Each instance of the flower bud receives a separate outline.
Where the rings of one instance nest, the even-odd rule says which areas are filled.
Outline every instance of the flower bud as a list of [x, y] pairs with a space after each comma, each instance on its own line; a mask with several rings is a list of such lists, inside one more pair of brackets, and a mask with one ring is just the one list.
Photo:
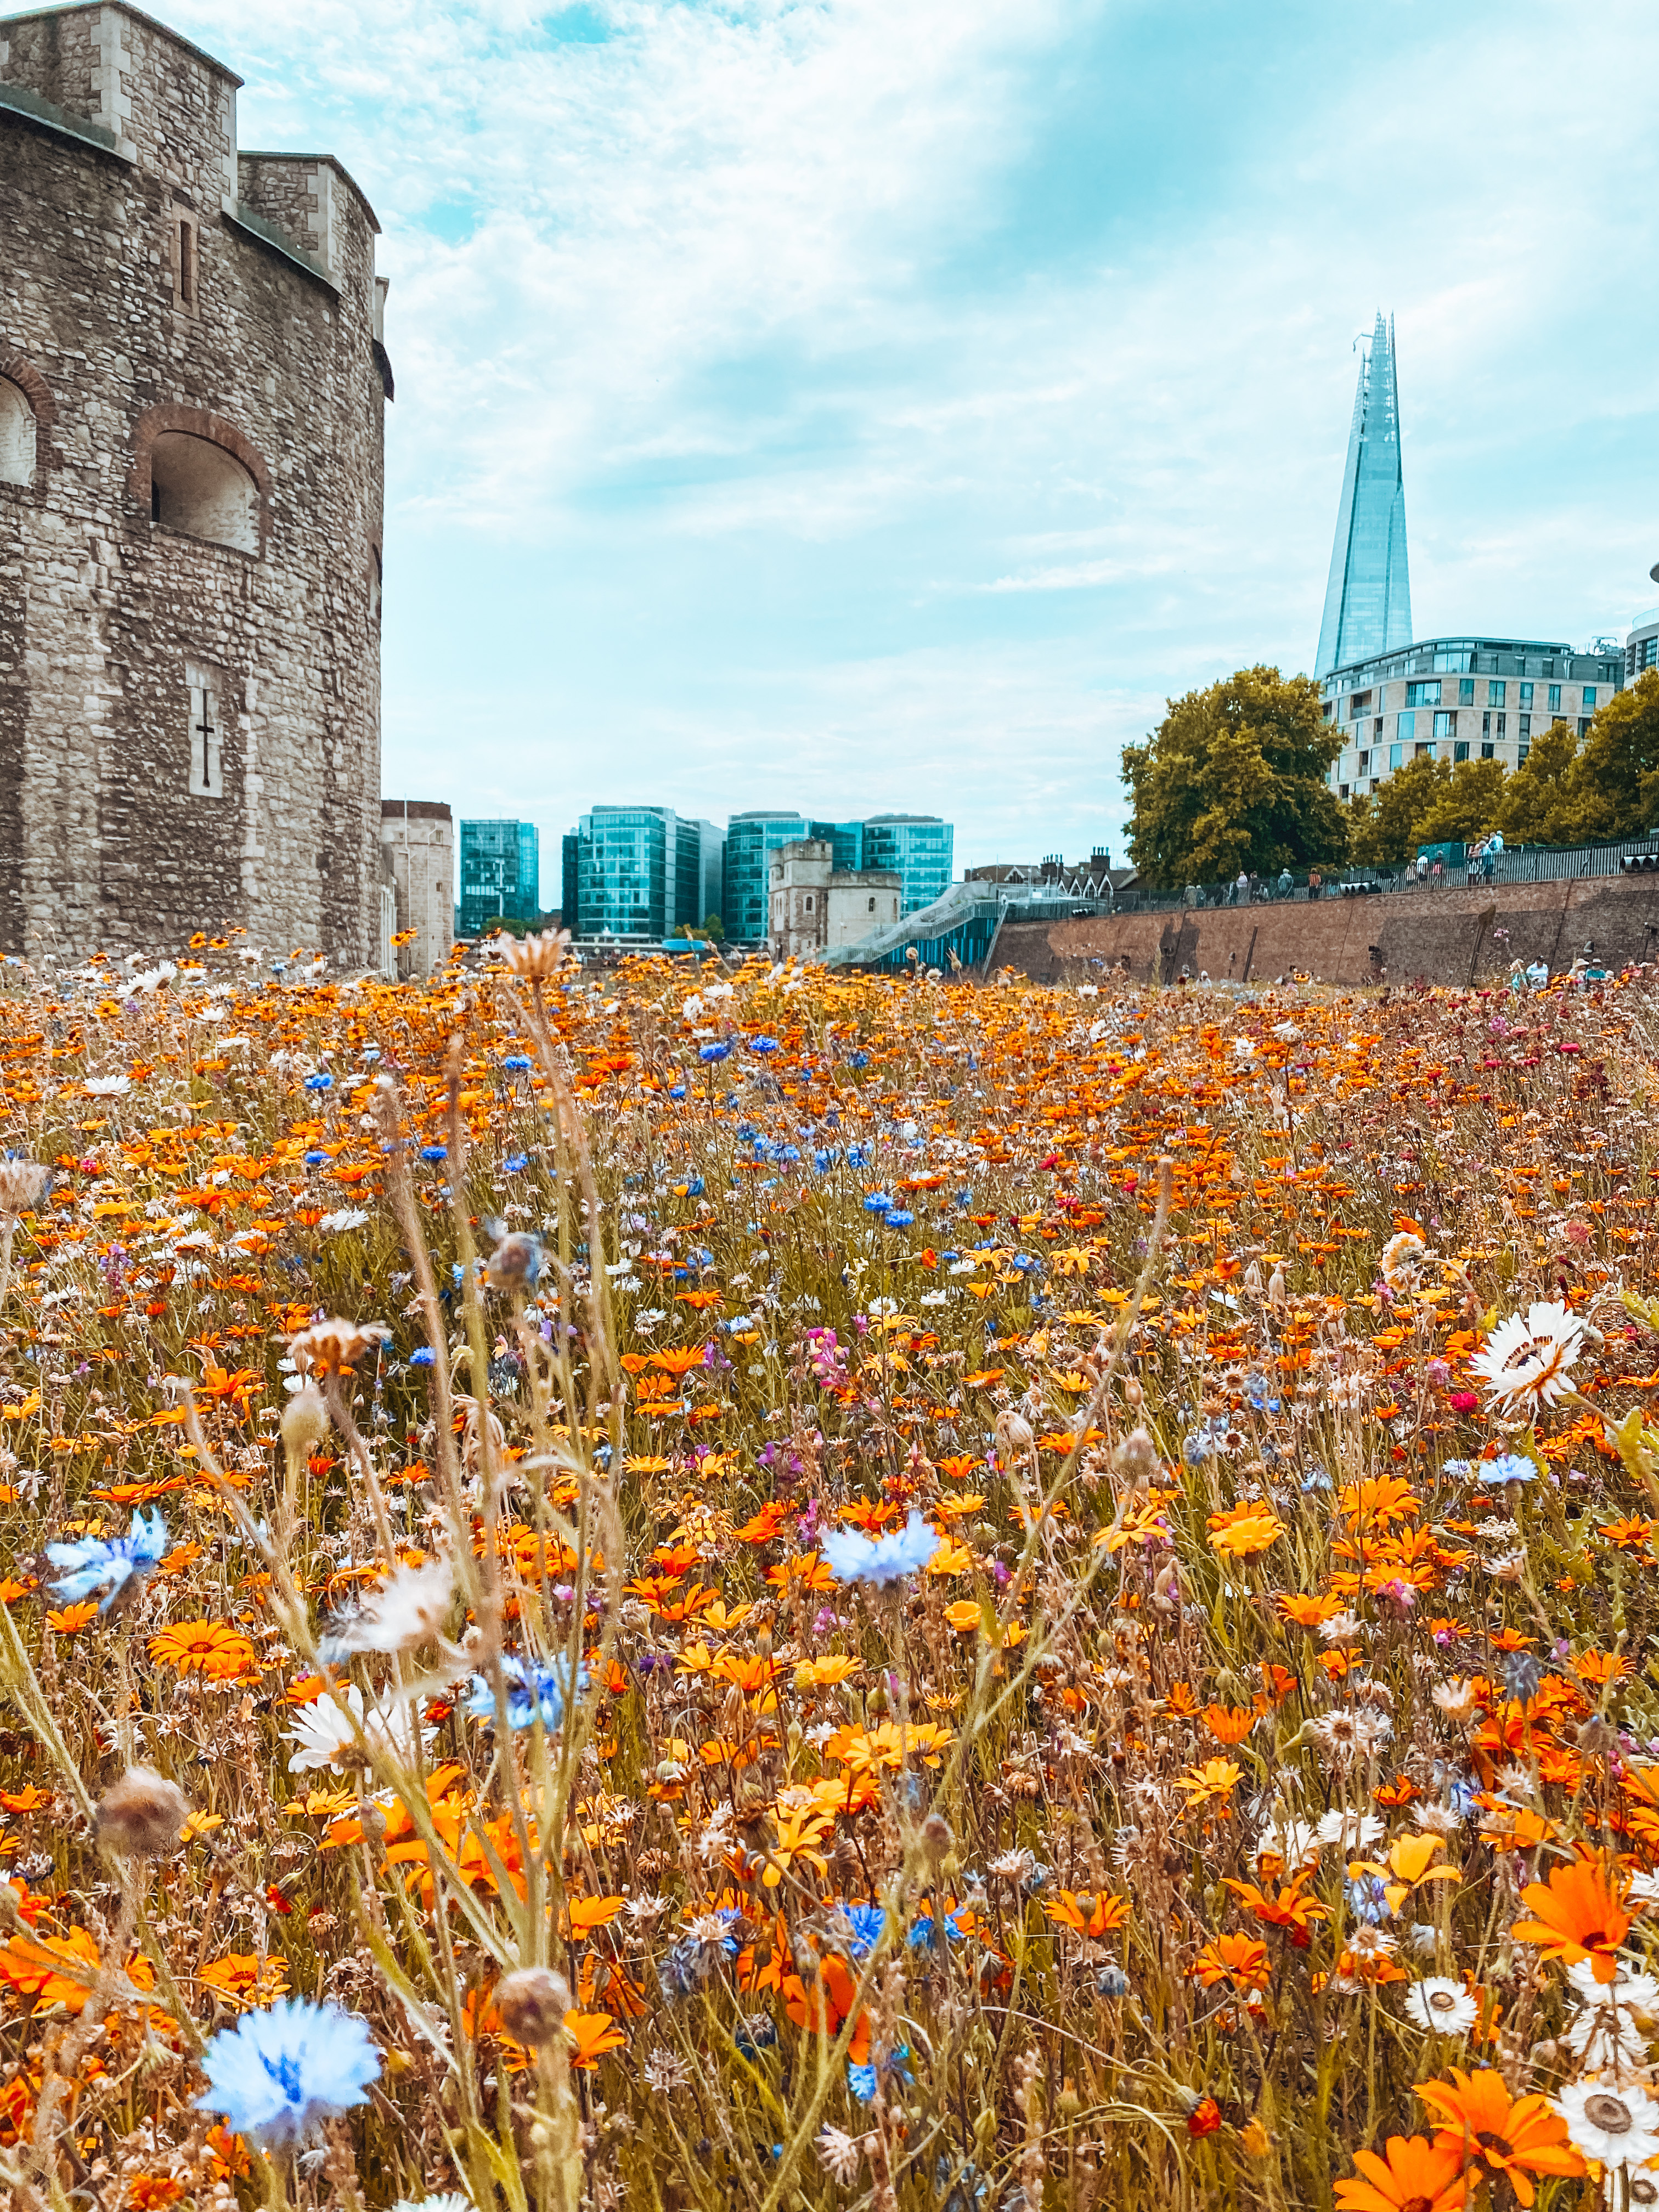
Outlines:
[[94, 1811], [94, 1831], [95, 1840], [123, 1856], [162, 1858], [173, 1856], [179, 1848], [181, 1832], [192, 1811], [187, 1800], [175, 1784], [148, 1766], [137, 1766], [129, 1770], [106, 1791]]
[[548, 1968], [531, 1967], [510, 1972], [496, 1984], [494, 1993], [495, 2008], [507, 2033], [526, 2046], [538, 2049], [556, 2042], [562, 2033], [566, 2014], [572, 2008], [571, 1991], [563, 1977]]
[[954, 1847], [954, 1836], [949, 1822], [941, 1813], [935, 1810], [929, 1813], [920, 1826], [920, 1839], [927, 1857], [936, 1867], [947, 1857]]
[[292, 1461], [307, 1456], [329, 1434], [329, 1418], [324, 1399], [313, 1382], [308, 1382], [289, 1398], [282, 1415], [281, 1430], [284, 1448]]

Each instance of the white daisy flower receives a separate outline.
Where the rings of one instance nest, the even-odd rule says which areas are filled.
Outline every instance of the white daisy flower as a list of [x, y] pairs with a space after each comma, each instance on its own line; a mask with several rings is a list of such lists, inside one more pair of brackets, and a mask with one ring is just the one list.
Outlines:
[[1427, 1978], [1412, 1985], [1404, 1995], [1406, 2013], [1421, 2027], [1441, 2034], [1464, 2036], [1474, 2024], [1478, 2015], [1478, 2005], [1462, 1984], [1448, 1978]]
[[[363, 1766], [362, 1755], [349, 1721], [331, 1697], [324, 1694], [297, 1713], [295, 1729], [283, 1738], [300, 1746], [288, 1763], [290, 1773], [301, 1773], [327, 1767], [338, 1773]], [[367, 1743], [406, 1767], [414, 1764], [414, 1733], [407, 1703], [382, 1700], [365, 1713], [362, 1690], [354, 1684], [345, 1690], [346, 1703], [359, 1723]], [[422, 1739], [430, 1741], [434, 1731], [424, 1730]]]
[[1565, 2124], [1571, 2141], [1582, 2155], [1611, 2167], [1644, 2166], [1659, 2153], [1659, 2105], [1644, 2087], [1630, 2081], [1615, 2086], [1605, 2078], [1591, 2078], [1565, 2086], [1552, 2101]]
[[1562, 1302], [1534, 1302], [1524, 1317], [1515, 1314], [1500, 1322], [1469, 1363], [1470, 1370], [1485, 1382], [1495, 1405], [1518, 1410], [1553, 1405], [1572, 1388], [1568, 1374], [1583, 1348], [1587, 1323]]
[[1350, 1856], [1358, 1850], [1366, 1848], [1381, 1838], [1385, 1826], [1381, 1818], [1373, 1814], [1334, 1808], [1324, 1814], [1314, 1830], [1315, 1838], [1322, 1845], [1340, 1845]]

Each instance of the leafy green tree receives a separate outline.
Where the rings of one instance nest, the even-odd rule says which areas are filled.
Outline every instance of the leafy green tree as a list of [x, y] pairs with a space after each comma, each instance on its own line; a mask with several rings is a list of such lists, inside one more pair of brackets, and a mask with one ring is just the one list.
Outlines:
[[1496, 760], [1468, 760], [1451, 766], [1449, 780], [1437, 793], [1417, 827], [1419, 844], [1462, 841], [1469, 845], [1490, 832], [1498, 824], [1506, 775], [1504, 764]]
[[722, 918], [719, 914], [711, 912], [704, 919], [702, 927], [702, 934], [714, 943], [723, 942], [725, 934]]
[[1420, 825], [1450, 787], [1451, 766], [1425, 755], [1416, 756], [1392, 774], [1376, 794], [1365, 794], [1363, 814], [1357, 801], [1349, 803], [1353, 857], [1370, 866], [1397, 866], [1413, 856], [1421, 842]]
[[1510, 844], [1555, 844], [1572, 842], [1566, 831], [1571, 807], [1571, 783], [1578, 756], [1578, 740], [1571, 725], [1562, 721], [1544, 731], [1532, 740], [1528, 758], [1507, 779], [1498, 823]]
[[1568, 835], [1559, 842], [1583, 842], [1641, 836], [1659, 821], [1659, 671], [1649, 671], [1632, 688], [1615, 693], [1595, 715], [1567, 779], [1566, 801], [1559, 825]]
[[1329, 767], [1340, 748], [1340, 733], [1321, 720], [1319, 686], [1306, 676], [1283, 678], [1276, 668], [1259, 665], [1170, 702], [1164, 720], [1144, 743], [1124, 747], [1121, 772], [1132, 798], [1129, 854], [1152, 886], [1166, 888], [1228, 878], [1243, 869], [1261, 874], [1343, 859], [1346, 851], [1346, 820], [1326, 780]]

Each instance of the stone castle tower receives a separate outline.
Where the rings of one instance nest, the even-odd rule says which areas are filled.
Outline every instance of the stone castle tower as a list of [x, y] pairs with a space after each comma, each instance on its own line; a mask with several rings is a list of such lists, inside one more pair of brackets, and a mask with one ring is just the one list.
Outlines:
[[198, 928], [238, 923], [283, 953], [301, 946], [369, 963], [380, 932], [380, 646], [384, 408], [392, 391], [374, 263], [375, 215], [354, 181], [331, 156], [240, 150], [234, 73], [134, 7], [103, 0], [0, 19], [0, 951], [169, 950]]

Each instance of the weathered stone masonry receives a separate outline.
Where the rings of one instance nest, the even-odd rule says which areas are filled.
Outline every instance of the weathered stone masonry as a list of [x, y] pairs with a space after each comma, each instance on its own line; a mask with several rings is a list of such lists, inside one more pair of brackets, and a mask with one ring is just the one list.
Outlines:
[[0, 420], [22, 431], [0, 441], [0, 951], [167, 949], [196, 928], [240, 922], [272, 947], [321, 949], [362, 963], [374, 957], [380, 867], [380, 644], [384, 409], [392, 385], [383, 345], [374, 210], [331, 156], [239, 151], [234, 74], [133, 7], [94, 3], [0, 19]]

